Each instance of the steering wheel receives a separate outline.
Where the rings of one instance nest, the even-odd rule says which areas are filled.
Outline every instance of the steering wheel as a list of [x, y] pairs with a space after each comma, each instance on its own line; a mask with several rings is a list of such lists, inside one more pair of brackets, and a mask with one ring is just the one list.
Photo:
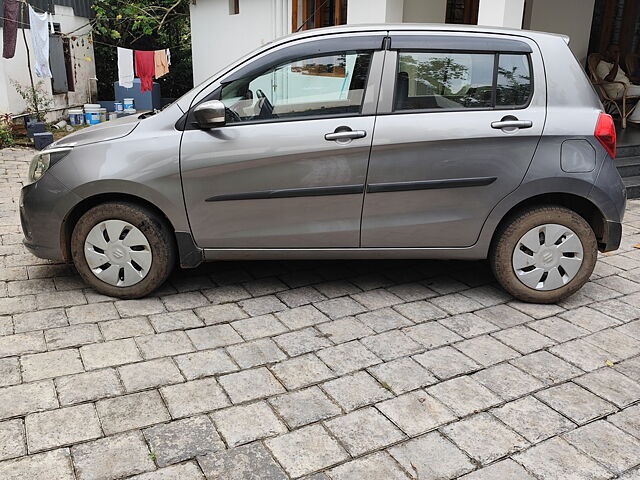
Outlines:
[[257, 89], [256, 92], [256, 97], [262, 101], [260, 112], [258, 116], [259, 118], [264, 119], [270, 118], [274, 117], [273, 111], [274, 107], [261, 89]]
[[233, 110], [229, 108], [225, 108], [226, 115], [228, 124], [229, 123], [241, 123], [242, 121], [241, 117]]

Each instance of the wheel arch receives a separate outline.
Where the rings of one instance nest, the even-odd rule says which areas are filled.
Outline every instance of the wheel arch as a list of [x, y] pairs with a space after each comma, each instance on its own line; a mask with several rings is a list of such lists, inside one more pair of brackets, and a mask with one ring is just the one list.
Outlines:
[[109, 202], [126, 202], [141, 206], [155, 213], [166, 225], [174, 239], [181, 266], [185, 268], [192, 268], [200, 264], [203, 258], [202, 251], [195, 244], [190, 232], [183, 232], [177, 231], [172, 221], [163, 211], [150, 201], [142, 197], [127, 193], [115, 192], [96, 194], [86, 198], [73, 207], [63, 220], [60, 231], [60, 243], [63, 254], [66, 261], [71, 262], [71, 236], [75, 225], [82, 215], [95, 206]]

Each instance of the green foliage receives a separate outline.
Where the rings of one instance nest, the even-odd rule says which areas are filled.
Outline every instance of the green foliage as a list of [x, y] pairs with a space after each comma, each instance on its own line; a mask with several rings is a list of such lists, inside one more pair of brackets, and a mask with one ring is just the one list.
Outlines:
[[13, 122], [10, 114], [0, 114], [0, 148], [8, 147], [14, 144], [13, 127]]
[[27, 106], [27, 112], [31, 116], [35, 117], [39, 121], [45, 121], [45, 114], [47, 109], [51, 107], [53, 103], [53, 99], [44, 86], [44, 82], [41, 80], [36, 83], [34, 88], [29, 85], [22, 85], [14, 80], [10, 81], [19, 95], [23, 98]]
[[189, 0], [94, 0], [93, 7], [96, 16], [94, 24], [94, 46], [98, 84], [98, 97], [102, 100], [114, 99], [113, 84], [117, 79], [117, 55], [116, 46], [141, 50], [155, 50], [170, 48], [172, 65], [168, 74], [156, 80], [161, 86], [162, 96], [173, 98], [178, 97], [193, 87], [192, 78], [191, 45], [189, 14]]

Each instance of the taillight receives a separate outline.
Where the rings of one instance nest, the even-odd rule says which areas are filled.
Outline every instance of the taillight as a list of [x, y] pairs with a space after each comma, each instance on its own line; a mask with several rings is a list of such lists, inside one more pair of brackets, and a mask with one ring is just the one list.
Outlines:
[[595, 129], [594, 135], [602, 145], [611, 157], [613, 159], [615, 158], [616, 150], [616, 132], [614, 123], [611, 115], [604, 113], [600, 113]]

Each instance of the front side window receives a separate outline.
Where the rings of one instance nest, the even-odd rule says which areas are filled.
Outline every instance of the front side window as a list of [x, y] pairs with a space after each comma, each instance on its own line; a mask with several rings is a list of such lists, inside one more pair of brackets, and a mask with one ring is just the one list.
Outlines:
[[346, 52], [290, 61], [271, 68], [261, 73], [233, 81], [223, 86], [220, 98], [227, 108], [227, 124], [257, 121], [271, 121], [295, 119], [313, 116], [335, 116], [360, 114], [362, 108], [372, 52]]
[[[395, 110], [458, 110], [462, 109], [520, 107], [528, 103], [532, 90], [528, 56], [521, 54], [470, 53], [462, 52], [399, 52], [395, 99]], [[499, 66], [496, 70], [496, 60]]]

